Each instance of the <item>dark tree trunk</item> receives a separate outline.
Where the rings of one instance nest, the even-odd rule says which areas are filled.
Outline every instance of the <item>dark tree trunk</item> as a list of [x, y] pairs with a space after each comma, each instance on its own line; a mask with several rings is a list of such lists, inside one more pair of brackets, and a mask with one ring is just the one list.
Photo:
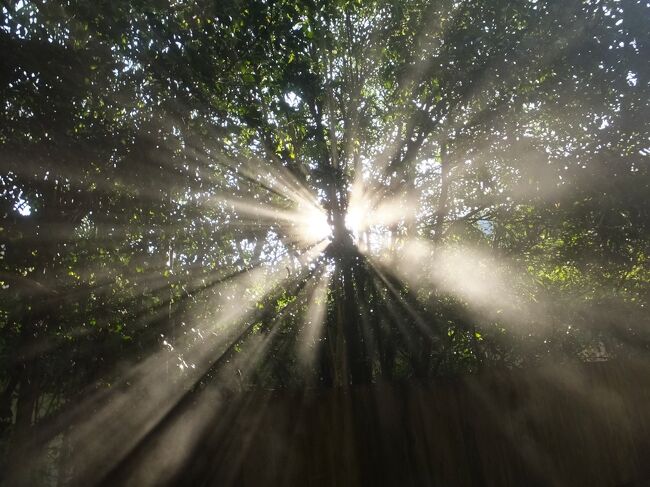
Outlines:
[[16, 404], [16, 416], [10, 443], [10, 448], [7, 458], [8, 471], [7, 480], [7, 485], [17, 486], [29, 486], [33, 484], [32, 474], [33, 470], [26, 459], [34, 460], [34, 452], [31, 448], [30, 438], [35, 410], [39, 392], [35, 370], [33, 365], [25, 365], [20, 379]]
[[357, 265], [354, 259], [348, 259], [346, 263], [345, 259], [341, 264], [342, 267], [340, 275], [342, 279], [342, 296], [339, 297], [342, 301], [344, 323], [342, 323], [343, 331], [345, 337], [347, 361], [348, 365], [350, 383], [355, 384], [369, 383], [372, 377], [367, 357], [367, 345], [363, 338], [363, 334], [361, 330], [360, 316], [358, 316], [359, 307], [355, 301], [355, 297], [352, 266]]
[[0, 437], [3, 437], [5, 432], [11, 425], [13, 421], [12, 403], [14, 394], [18, 384], [18, 380], [14, 372], [10, 377], [0, 396]]

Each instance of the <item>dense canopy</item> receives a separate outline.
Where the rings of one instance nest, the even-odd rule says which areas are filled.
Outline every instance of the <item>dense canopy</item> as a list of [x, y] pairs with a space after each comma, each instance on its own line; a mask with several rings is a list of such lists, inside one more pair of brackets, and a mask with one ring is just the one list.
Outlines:
[[[4, 1], [0, 17], [0, 435], [6, 465], [19, 463], [37, 426], [53, 424], [42, 436], [50, 451], [19, 478], [31, 485], [60, 485], [77, 475], [102, 479], [176, 403], [212, 384], [227, 392], [310, 389], [465, 374], [496, 367], [527, 367], [550, 361], [592, 361], [645, 356], [650, 345], [650, 205], [650, 48], [650, 6], [641, 0], [390, 0], [64, 1]], [[81, 449], [110, 424], [114, 433], [103, 450], [68, 465], [69, 442]]]

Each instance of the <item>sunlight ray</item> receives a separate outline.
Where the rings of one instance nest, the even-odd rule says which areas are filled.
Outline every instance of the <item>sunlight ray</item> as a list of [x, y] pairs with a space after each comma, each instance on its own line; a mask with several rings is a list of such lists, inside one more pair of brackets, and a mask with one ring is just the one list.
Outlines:
[[[369, 257], [374, 264], [394, 272], [403, 280], [416, 288], [438, 289], [462, 299], [477, 315], [481, 315], [484, 321], [499, 319], [515, 327], [522, 323], [530, 323], [535, 311], [539, 313], [539, 303], [529, 303], [515, 293], [514, 288], [510, 283], [513, 279], [513, 270], [507, 268], [489, 255], [467, 247], [454, 247], [436, 248], [426, 241], [418, 240], [407, 240], [400, 249]], [[415, 273], [414, 269], [426, 269], [425, 273]], [[423, 277], [414, 278], [419, 275]]]
[[[242, 331], [237, 331], [237, 326], [255, 310], [256, 303], [274, 288], [287, 279], [284, 265], [280, 264], [272, 269], [260, 268], [238, 275], [232, 283], [236, 288], [235, 293], [213, 300], [212, 306], [222, 308], [218, 315], [218, 322], [194, 325], [205, 330], [200, 341], [192, 334], [186, 337], [183, 343], [177, 343], [175, 348], [191, 359], [190, 367], [185, 369], [186, 375], [179, 384], [169, 383], [165, 363], [171, 358], [166, 350], [154, 354], [121, 374], [121, 382], [73, 406], [72, 419], [78, 421], [92, 407], [97, 408], [92, 415], [75, 427], [71, 437], [73, 443], [86, 445], [87, 456], [84, 471], [94, 478], [102, 477], [135, 446], [186, 393], [189, 388], [200, 378], [212, 362], [228, 348], [228, 344]], [[304, 253], [301, 259], [306, 265], [323, 251], [324, 244], [320, 244]], [[107, 438], [101, 449], [92, 446], [96, 438], [104, 436], [99, 432], [111, 431], [110, 442]], [[144, 395], [147, 399], [134, 409], [136, 395]], [[129, 384], [128, 392], [124, 387]]]
[[316, 275], [308, 287], [309, 299], [308, 305], [304, 315], [304, 319], [303, 330], [297, 339], [298, 345], [298, 357], [303, 367], [307, 370], [314, 365], [319, 347], [319, 342], [325, 341], [324, 330], [327, 304], [328, 290], [330, 284], [331, 274], [325, 266], [320, 271], [320, 275]]

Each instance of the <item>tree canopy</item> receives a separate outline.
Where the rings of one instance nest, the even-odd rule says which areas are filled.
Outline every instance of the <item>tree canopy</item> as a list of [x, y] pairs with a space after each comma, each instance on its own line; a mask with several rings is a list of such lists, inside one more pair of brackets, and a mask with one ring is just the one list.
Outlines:
[[638, 0], [369, 0], [85, 1], [49, 2], [24, 0], [4, 3], [0, 15], [0, 285], [0, 436], [11, 465], [32, 428], [53, 418], [92, 416], [91, 421], [62, 432], [78, 441], [120, 418], [112, 451], [128, 452], [143, 432], [185, 396], [213, 383], [226, 390], [318, 388], [475, 372], [486, 367], [524, 367], [548, 361], [589, 361], [645, 355], [650, 345], [649, 180], [650, 7]]

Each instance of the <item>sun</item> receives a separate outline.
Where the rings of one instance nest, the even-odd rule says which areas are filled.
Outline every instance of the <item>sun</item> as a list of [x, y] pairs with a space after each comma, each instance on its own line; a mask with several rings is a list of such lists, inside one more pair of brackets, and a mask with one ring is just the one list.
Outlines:
[[302, 217], [300, 232], [303, 239], [310, 243], [317, 243], [330, 238], [332, 234], [332, 230], [325, 212], [319, 209], [314, 209], [305, 213]]

